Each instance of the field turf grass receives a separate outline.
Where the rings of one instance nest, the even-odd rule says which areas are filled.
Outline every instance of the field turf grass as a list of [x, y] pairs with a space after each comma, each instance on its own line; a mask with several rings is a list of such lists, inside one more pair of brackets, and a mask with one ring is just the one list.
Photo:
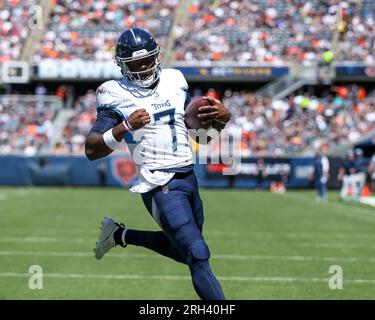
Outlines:
[[[214, 272], [220, 280], [227, 299], [375, 299], [375, 209], [364, 205], [346, 204], [339, 202], [337, 193], [331, 192], [329, 203], [316, 203], [314, 191], [290, 191], [283, 195], [260, 191], [238, 190], [200, 190], [205, 208], [204, 235], [212, 253], [211, 264]], [[126, 223], [127, 227], [148, 230], [158, 230], [158, 226], [144, 208], [139, 196], [132, 197], [125, 189], [75, 188], [0, 188], [0, 299], [197, 299], [191, 283], [187, 267], [140, 247], [115, 248], [99, 262], [95, 259], [92, 251], [98, 236], [101, 218], [107, 215]], [[29, 278], [28, 272], [31, 265], [40, 265], [44, 273], [42, 290], [30, 290], [28, 286]], [[329, 267], [337, 264], [343, 269], [343, 290], [331, 290], [328, 285]]]

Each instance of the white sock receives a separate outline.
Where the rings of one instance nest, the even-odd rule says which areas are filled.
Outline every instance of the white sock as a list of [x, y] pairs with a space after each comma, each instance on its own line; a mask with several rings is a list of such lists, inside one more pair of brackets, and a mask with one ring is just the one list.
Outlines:
[[125, 237], [127, 230], [128, 229], [124, 229], [121, 236], [121, 240], [123, 244], [123, 245], [127, 245], [125, 241]]

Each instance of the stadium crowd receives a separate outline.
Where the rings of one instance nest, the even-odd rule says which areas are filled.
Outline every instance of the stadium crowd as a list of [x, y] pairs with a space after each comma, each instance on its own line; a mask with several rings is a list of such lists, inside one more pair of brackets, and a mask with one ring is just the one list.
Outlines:
[[36, 0], [28, 0], [24, 1], [20, 0], [13, 0], [9, 1], [0, 1], [0, 63], [6, 62], [12, 60], [16, 60], [19, 58], [21, 49], [28, 34], [28, 28], [30, 19], [29, 12], [30, 7], [36, 4]]
[[225, 105], [229, 106], [234, 116], [230, 124], [231, 127], [242, 128], [242, 139], [241, 148], [244, 156], [253, 156], [262, 154], [275, 155], [281, 155], [300, 154], [313, 155], [315, 150], [318, 146], [327, 149], [341, 143], [354, 141], [364, 134], [375, 128], [375, 99], [366, 98], [366, 89], [355, 85], [347, 86], [333, 86], [330, 91], [318, 96], [308, 92], [290, 96], [286, 99], [278, 100], [272, 100], [268, 98], [261, 98], [251, 93], [244, 91], [239, 92], [226, 90], [222, 98]]
[[16, 95], [0, 96], [0, 155], [17, 154], [32, 156], [41, 151], [43, 147], [48, 147], [49, 142], [53, 135], [53, 122], [57, 111], [54, 104], [44, 100], [33, 97], [29, 100], [20, 100], [20, 97]]
[[67, 122], [63, 131], [63, 135], [62, 140], [57, 143], [54, 147], [53, 153], [57, 154], [84, 154], [84, 148], [85, 138], [92, 126], [96, 118], [96, 113], [95, 100], [96, 98], [94, 90], [88, 90], [86, 94], [78, 98], [74, 106], [74, 113]]
[[[234, 61], [247, 62], [251, 61], [277, 64], [290, 61], [308, 62], [315, 61], [320, 62], [324, 51], [331, 49], [331, 40], [335, 29], [339, 31], [341, 43], [341, 52], [336, 59], [343, 60], [374, 61], [374, 22], [375, 4], [361, 11], [360, 2], [355, 0], [340, 1], [330, 0], [325, 1], [313, 0], [284, 0], [280, 1], [272, 0], [240, 1], [219, 0], [213, 1], [193, 0], [190, 9], [190, 17], [186, 26], [178, 28], [178, 37], [175, 43], [176, 60], [183, 61]], [[342, 11], [342, 20], [338, 17]]]
[[139, 1], [117, 0], [54, 0], [54, 3], [47, 29], [43, 39], [38, 45], [38, 49], [34, 57], [34, 61], [39, 61], [47, 58], [68, 60], [72, 59], [95, 60], [113, 60], [113, 46], [119, 35], [125, 29], [137, 27], [149, 30], [159, 42], [164, 47], [173, 21], [174, 12], [179, 0], [143, 0]]
[[[176, 60], [193, 62], [226, 61], [255, 62], [279, 64], [292, 61], [308, 62], [321, 60], [323, 52], [331, 48], [331, 41], [334, 30], [338, 30], [340, 37], [340, 51], [335, 59], [341, 61], [363, 61], [369, 63], [375, 62], [375, 3], [371, 1], [348, 0], [344, 1], [332, 0], [267, 0], [239, 1], [219, 0], [213, 1], [193, 0], [189, 9], [186, 26], [177, 26], [174, 47]], [[156, 1], [146, 0], [137, 1], [127, 0], [53, 0], [52, 10], [43, 39], [36, 44], [37, 48], [33, 60], [37, 62], [47, 58], [54, 59], [77, 59], [107, 61], [113, 60], [113, 46], [120, 32], [127, 28], [136, 27], [144, 28], [150, 31], [164, 48], [165, 47], [179, 0]], [[17, 59], [28, 33], [30, 7], [36, 4], [36, 0], [0, 2], [0, 62]], [[342, 20], [338, 19], [339, 12], [338, 7], [342, 8]]]
[[[359, 61], [374, 62], [375, 38], [375, 4], [364, 7], [359, 0], [340, 1], [336, 0], [269, 0], [239, 1], [219, 0], [213, 1], [193, 0], [189, 9], [186, 25], [175, 28], [176, 36], [174, 46], [176, 60], [194, 62], [227, 61], [254, 62], [280, 64], [295, 61], [307, 63], [321, 61], [323, 52], [330, 49], [334, 30], [338, 30], [341, 49], [335, 59], [342, 61]], [[36, 53], [33, 58], [35, 62], [48, 58], [69, 60], [74, 59], [109, 61], [113, 59], [113, 46], [120, 32], [127, 28], [138, 27], [148, 29], [165, 49], [166, 44], [179, 0], [156, 1], [146, 0], [137, 1], [127, 0], [96, 1], [92, 0], [54, 0], [53, 7], [44, 37], [37, 45]], [[16, 53], [15, 45], [19, 47], [19, 42], [16, 37], [9, 37], [11, 33], [20, 35], [19, 27], [13, 25], [10, 31], [5, 25], [5, 35], [10, 39], [1, 46], [9, 46], [8, 42], [14, 43], [9, 50]], [[338, 5], [342, 10], [342, 20], [338, 19], [339, 14]]]

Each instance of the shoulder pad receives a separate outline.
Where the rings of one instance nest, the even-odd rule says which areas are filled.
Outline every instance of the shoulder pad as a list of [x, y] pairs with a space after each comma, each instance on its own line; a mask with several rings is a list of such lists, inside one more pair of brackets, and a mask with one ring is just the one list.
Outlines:
[[113, 91], [116, 84], [115, 81], [111, 80], [104, 83], [97, 88], [96, 93], [96, 105], [97, 111], [103, 110], [106, 109], [113, 109], [118, 106], [121, 101], [120, 100]]
[[163, 69], [164, 74], [167, 79], [168, 77], [168, 80], [173, 80], [172, 84], [173, 83], [175, 83], [178, 87], [184, 89], [182, 90], [187, 90], [189, 86], [188, 85], [186, 80], [183, 74], [180, 70], [176, 69]]

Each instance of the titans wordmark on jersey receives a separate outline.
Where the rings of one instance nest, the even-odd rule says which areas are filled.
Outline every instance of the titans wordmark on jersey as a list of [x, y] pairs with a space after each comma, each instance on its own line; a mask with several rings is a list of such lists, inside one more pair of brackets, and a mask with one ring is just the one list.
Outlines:
[[186, 102], [188, 95], [187, 91], [188, 85], [183, 75], [179, 70], [173, 69], [162, 69], [160, 77], [159, 83], [153, 90], [136, 87], [125, 78], [118, 80], [110, 80], [101, 85], [97, 90], [97, 111], [109, 109], [116, 112], [123, 120], [128, 118], [132, 113], [138, 109], [144, 108], [151, 115], [151, 122], [142, 128], [128, 133], [124, 137], [135, 162], [141, 168], [146, 168], [150, 170], [155, 170], [177, 168], [193, 164], [193, 155], [189, 141], [187, 129], [184, 120]]

